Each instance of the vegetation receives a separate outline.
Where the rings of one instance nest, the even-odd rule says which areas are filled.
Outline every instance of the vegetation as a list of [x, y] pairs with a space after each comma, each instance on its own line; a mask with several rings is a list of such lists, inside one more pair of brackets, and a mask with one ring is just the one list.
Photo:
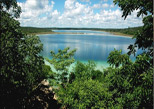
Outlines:
[[136, 31], [142, 30], [140, 29], [143, 27], [131, 27], [122, 29], [118, 29], [112, 28], [114, 29], [107, 28], [109, 29], [97, 28], [44, 28], [30, 27], [21, 27], [21, 29], [24, 33], [29, 34], [43, 34], [48, 33], [52, 34], [55, 33], [51, 30], [87, 30], [102, 31], [111, 32], [122, 33], [124, 35], [135, 35]]
[[130, 28], [118, 29], [101, 29], [107, 32], [116, 32], [128, 35], [135, 35], [136, 31], [140, 31], [142, 27], [128, 27]]
[[[133, 38], [135, 38], [136, 42], [128, 47], [131, 50], [126, 54], [122, 54], [122, 51], [115, 50], [110, 53], [108, 59], [108, 63], [111, 65], [103, 71], [95, 70], [95, 63], [90, 61], [86, 65], [78, 61], [75, 66], [73, 71], [69, 74], [69, 80], [64, 87], [60, 84], [58, 90], [56, 90], [56, 94], [58, 97], [59, 103], [61, 103], [63, 107], [68, 108], [96, 108], [152, 108], [153, 106], [152, 88], [153, 80], [153, 61], [152, 52], [153, 54], [152, 27], [153, 29], [152, 18], [153, 12], [151, 11], [152, 7], [152, 1], [147, 2], [143, 0], [136, 1], [130, 0], [131, 1], [126, 0], [120, 1], [122, 0], [114, 0], [114, 3], [120, 6], [123, 12], [123, 17], [126, 18], [132, 11], [136, 9], [140, 9], [138, 16], [143, 15], [147, 15], [143, 19], [144, 26], [139, 29], [135, 34]], [[140, 49], [141, 47], [144, 51], [143, 53], [137, 56], [135, 62], [130, 61], [130, 54], [134, 54], [136, 53], [135, 49]]]
[[[46, 78], [48, 71], [44, 70], [46, 66], [45, 66], [43, 57], [39, 56], [40, 51], [41, 51], [43, 46], [40, 41], [38, 37], [34, 36], [27, 36], [21, 32], [19, 24], [19, 22], [14, 19], [14, 18], [18, 17], [21, 11], [17, 4], [16, 0], [11, 0], [5, 1], [7, 0], [3, 0], [1, 1], [0, 2], [0, 16], [1, 22], [0, 27], [1, 25], [0, 32], [0, 88], [1, 86], [0, 91], [1, 108], [8, 108], [18, 106], [15, 108], [19, 108], [22, 104], [24, 102], [24, 98], [29, 95], [42, 80]], [[11, 7], [12, 10], [13, 8], [12, 13], [8, 13], [8, 11]]]
[[153, 70], [152, 66], [149, 61], [151, 60], [151, 58], [145, 54], [144, 54], [137, 56], [136, 62], [132, 62], [127, 54], [120, 54], [123, 52], [115, 50], [109, 54], [108, 62], [112, 65], [108, 68], [103, 71], [95, 70], [96, 64], [90, 60], [87, 65], [80, 62], [77, 62], [73, 70], [69, 75], [69, 80], [66, 82], [65, 80], [65, 87], [61, 84], [56, 85], [60, 88], [55, 90], [59, 103], [61, 103], [63, 107], [68, 108], [131, 108], [129, 107], [138, 108], [152, 108], [152, 84], [153, 84], [152, 80]]
[[[42, 49], [42, 45], [38, 37], [33, 35], [26, 35], [22, 32], [18, 22], [14, 18], [18, 18], [21, 11], [17, 4], [16, 0], [2, 0], [0, 3], [0, 18], [1, 20], [0, 37], [0, 97], [1, 103], [0, 108], [35, 108], [32, 100], [25, 99], [31, 97], [34, 99], [38, 96], [44, 96], [42, 95], [38, 95], [38, 93], [35, 89], [39, 88], [38, 84], [43, 80], [47, 78], [51, 80], [55, 80], [57, 84], [52, 84], [52, 88], [56, 96], [59, 104], [62, 104], [62, 108], [82, 108], [80, 109], [91, 108], [95, 109], [102, 108], [146, 108], [151, 109], [153, 106], [152, 86], [153, 82], [153, 56], [152, 58], [153, 50], [153, 41], [152, 37], [153, 31], [153, 18], [152, 1], [140, 0], [114, 0], [114, 3], [120, 7], [123, 12], [123, 17], [126, 18], [134, 10], [140, 9], [137, 16], [144, 15], [143, 21], [144, 25], [135, 33], [134, 37], [136, 40], [134, 44], [128, 47], [130, 51], [126, 54], [122, 54], [122, 51], [115, 50], [110, 53], [108, 58], [108, 62], [111, 66], [101, 71], [95, 69], [96, 65], [93, 61], [89, 61], [87, 65], [80, 62], [77, 62], [71, 73], [68, 73], [68, 69], [71, 64], [75, 61], [73, 57], [76, 50], [68, 50], [71, 48], [66, 48], [63, 50], [59, 50], [57, 54], [51, 50], [52, 59], [48, 60], [54, 67], [58, 71], [53, 73], [50, 68], [44, 64], [44, 59], [39, 54]], [[136, 57], [136, 59], [133, 63], [130, 59], [130, 55], [136, 53], [136, 49], [142, 48], [144, 52]], [[49, 86], [48, 90], [42, 94], [48, 93], [47, 99], [45, 100], [49, 101], [53, 98], [53, 94], [49, 95]], [[12, 13], [8, 13], [8, 9], [12, 9]], [[26, 101], [32, 101], [29, 103]], [[37, 95], [34, 97], [32, 96]]]
[[54, 51], [51, 51], [51, 56], [53, 57], [52, 60], [47, 59], [50, 63], [54, 65], [54, 69], [55, 68], [57, 72], [57, 77], [56, 75], [57, 81], [58, 82], [62, 83], [60, 82], [62, 82], [63, 86], [68, 80], [68, 68], [71, 64], [75, 62], [75, 59], [73, 58], [74, 54], [76, 51], [76, 49], [69, 51], [70, 48], [68, 47], [63, 50], [61, 50], [59, 49], [57, 54], [56, 55]]
[[111, 98], [112, 94], [108, 93], [108, 88], [101, 83], [101, 82], [90, 79], [86, 80], [75, 79], [77, 80], [73, 81], [70, 85], [69, 83], [65, 89], [62, 89], [62, 87], [58, 93], [59, 101], [60, 99], [63, 105], [64, 106], [70, 109], [74, 108], [76, 109], [80, 108], [78, 109], [96, 108], [108, 108], [112, 107], [112, 100]]
[[52, 33], [54, 32], [50, 29], [52, 28], [43, 28], [29, 27], [20, 27], [21, 30], [26, 34], [37, 34], [48, 33]]

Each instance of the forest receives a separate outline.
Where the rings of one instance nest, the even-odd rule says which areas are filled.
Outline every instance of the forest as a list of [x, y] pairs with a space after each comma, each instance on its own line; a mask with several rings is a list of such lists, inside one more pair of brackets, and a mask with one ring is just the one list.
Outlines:
[[48, 33], [52, 34], [54, 32], [51, 30], [89, 30], [102, 31], [111, 32], [115, 32], [124, 34], [129, 35], [135, 35], [136, 31], [138, 31], [143, 27], [131, 27], [122, 29], [118, 29], [112, 28], [114, 29], [110, 28], [112, 29], [107, 28], [109, 29], [97, 28], [44, 28], [30, 27], [21, 27], [21, 29], [24, 33], [29, 34], [35, 34]]
[[[0, 99], [0, 109], [15, 108], [15, 109], [34, 108], [41, 108], [70, 109], [86, 109], [93, 108], [91, 109], [110, 108], [116, 109], [123, 108], [142, 108], [153, 109], [153, 0], [114, 0], [114, 3], [120, 7], [123, 13], [122, 17], [125, 19], [131, 14], [133, 10], [139, 10], [136, 17], [143, 16], [143, 26], [138, 29], [134, 34], [134, 28], [122, 29], [114, 30], [116, 29], [107, 29], [107, 31], [116, 31], [134, 35], [133, 38], [136, 42], [128, 47], [129, 51], [127, 54], [122, 54], [121, 50], [115, 50], [111, 52], [108, 57], [108, 62], [110, 66], [102, 71], [98, 70], [95, 70], [96, 65], [94, 61], [90, 61], [86, 64], [77, 61], [72, 72], [68, 74], [68, 69], [71, 64], [75, 62], [74, 56], [76, 49], [70, 51], [70, 47], [60, 50], [56, 54], [52, 49], [51, 52], [52, 59], [45, 59], [52, 64], [58, 73], [52, 71], [50, 67], [45, 64], [44, 58], [38, 54], [43, 50], [43, 45], [38, 36], [28, 34], [23, 31], [27, 31], [30, 33], [37, 32], [39, 29], [31, 28], [32, 30], [20, 27], [20, 23], [15, 19], [20, 17], [21, 9], [18, 5], [16, 0], [0, 0], [0, 17], [1, 21], [0, 36]], [[136, 57], [135, 61], [130, 60], [130, 55], [136, 53], [136, 49], [142, 49], [144, 52]], [[40, 28], [38, 32], [50, 31], [50, 29], [44, 29]]]
[[30, 27], [20, 27], [21, 31], [25, 33], [26, 34], [33, 34], [42, 33], [46, 33], [51, 32], [52, 34], [52, 32], [51, 28], [44, 28]]

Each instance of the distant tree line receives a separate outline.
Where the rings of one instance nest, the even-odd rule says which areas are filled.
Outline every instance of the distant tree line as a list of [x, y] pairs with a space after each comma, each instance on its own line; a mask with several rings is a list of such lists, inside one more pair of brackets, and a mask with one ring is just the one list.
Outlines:
[[30, 27], [20, 27], [21, 30], [26, 34], [35, 34], [39, 33], [52, 32], [51, 28], [44, 28]]
[[21, 27], [21, 29], [24, 33], [31, 34], [43, 33], [48, 32], [54, 32], [51, 30], [91, 30], [100, 31], [113, 32], [117, 32], [129, 35], [135, 35], [136, 32], [141, 30], [142, 27], [132, 27], [120, 29], [110, 28], [102, 29], [104, 28], [44, 28], [30, 27]]
[[108, 32], [117, 32], [129, 35], [135, 35], [136, 32], [141, 30], [142, 27], [128, 27], [130, 28], [118, 29], [101, 29]]

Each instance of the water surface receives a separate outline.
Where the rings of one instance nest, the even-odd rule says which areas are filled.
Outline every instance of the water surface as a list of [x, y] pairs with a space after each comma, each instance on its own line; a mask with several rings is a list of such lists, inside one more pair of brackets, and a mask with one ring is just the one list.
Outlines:
[[[76, 48], [77, 50], [74, 57], [75, 59], [86, 63], [88, 60], [92, 60], [96, 62], [98, 67], [106, 67], [108, 66], [107, 62], [107, 58], [110, 52], [114, 50], [115, 49], [119, 50], [122, 49], [123, 53], [127, 53], [128, 51], [128, 49], [127, 49], [129, 45], [134, 43], [135, 40], [134, 40], [129, 37], [120, 36], [116, 36], [106, 32], [93, 31], [81, 30], [76, 30], [78, 31], [72, 30], [58, 30], [55, 32], [64, 32], [81, 33], [85, 33], [83, 34], [55, 34], [39, 35], [41, 42], [42, 40], [43, 46], [43, 51], [41, 54], [45, 57], [51, 59], [50, 51], [52, 50], [56, 52], [57, 54], [58, 50], [59, 49], [63, 49], [67, 47], [69, 47], [72, 49]], [[132, 56], [131, 55], [131, 59], [133, 60], [136, 58]], [[137, 53], [137, 54], [141, 53], [140, 49]]]

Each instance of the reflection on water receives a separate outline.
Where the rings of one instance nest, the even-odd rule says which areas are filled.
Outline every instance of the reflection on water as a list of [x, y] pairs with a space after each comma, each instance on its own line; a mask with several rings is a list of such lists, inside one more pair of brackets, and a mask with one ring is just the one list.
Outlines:
[[[70, 35], [66, 34], [53, 34], [43, 35], [39, 35], [41, 42], [42, 40], [43, 46], [43, 52], [41, 53], [43, 56], [51, 59], [50, 52], [52, 50], [56, 52], [57, 54], [58, 50], [59, 49], [63, 49], [67, 47], [69, 47], [72, 49], [76, 48], [77, 50], [77, 52], [75, 54], [75, 59], [77, 60], [84, 61], [93, 60], [100, 63], [101, 62], [103, 63], [107, 61], [107, 58], [110, 52], [114, 50], [114, 48], [119, 50], [122, 49], [123, 53], [127, 53], [128, 51], [127, 49], [129, 45], [134, 43], [134, 39], [133, 41], [132, 39], [127, 37], [115, 36], [108, 33], [102, 32], [101, 35], [96, 34], [92, 35], [86, 34], [83, 35], [79, 34], [74, 34]], [[131, 59], [135, 59], [132, 55], [131, 58]], [[138, 51], [138, 55], [140, 52], [142, 51]], [[88, 30], [87, 34], [89, 32]]]

